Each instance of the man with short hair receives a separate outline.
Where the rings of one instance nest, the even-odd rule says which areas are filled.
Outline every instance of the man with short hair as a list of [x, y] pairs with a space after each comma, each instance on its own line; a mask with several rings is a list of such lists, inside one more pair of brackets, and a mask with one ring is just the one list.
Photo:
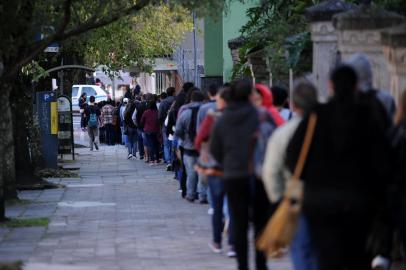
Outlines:
[[101, 116], [100, 110], [96, 104], [95, 103], [95, 98], [96, 97], [92, 96], [88, 99], [90, 103], [85, 110], [84, 114], [88, 128], [88, 132], [90, 144], [90, 150], [93, 151], [93, 144], [95, 147], [97, 151], [98, 149], [97, 139], [98, 133], [99, 122], [100, 114]]
[[197, 193], [198, 176], [194, 168], [198, 157], [198, 153], [195, 148], [194, 144], [194, 140], [196, 135], [197, 117], [198, 111], [204, 99], [204, 95], [200, 91], [196, 90], [192, 93], [191, 102], [186, 110], [182, 112], [177, 120], [176, 124], [176, 128], [175, 135], [181, 139], [181, 146], [184, 150], [183, 159], [186, 171], [187, 176], [186, 185], [186, 195], [185, 199], [190, 202], [192, 202], [196, 199]]

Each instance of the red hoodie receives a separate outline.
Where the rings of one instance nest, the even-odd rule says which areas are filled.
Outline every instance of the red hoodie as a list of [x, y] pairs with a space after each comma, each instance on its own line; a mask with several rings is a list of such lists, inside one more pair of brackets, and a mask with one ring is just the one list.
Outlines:
[[256, 88], [260, 93], [263, 99], [262, 106], [268, 110], [271, 115], [277, 126], [280, 126], [285, 123], [285, 121], [280, 115], [278, 111], [273, 105], [273, 97], [272, 93], [268, 87], [262, 84], [256, 84], [255, 86]]

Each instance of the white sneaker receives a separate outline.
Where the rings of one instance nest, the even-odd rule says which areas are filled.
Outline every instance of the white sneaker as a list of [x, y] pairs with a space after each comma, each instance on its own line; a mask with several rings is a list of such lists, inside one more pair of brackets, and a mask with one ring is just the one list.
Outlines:
[[213, 251], [211, 252], [218, 254], [222, 252], [221, 246], [218, 245], [218, 244], [211, 242], [208, 244], [209, 248]]
[[227, 253], [227, 257], [232, 258], [236, 257], [236, 252], [233, 250], [229, 250]]
[[389, 259], [382, 256], [378, 255], [373, 260], [371, 265], [373, 270], [388, 270], [390, 265], [390, 263]]
[[127, 158], [128, 159], [130, 159], [134, 156], [131, 154], [129, 154]]

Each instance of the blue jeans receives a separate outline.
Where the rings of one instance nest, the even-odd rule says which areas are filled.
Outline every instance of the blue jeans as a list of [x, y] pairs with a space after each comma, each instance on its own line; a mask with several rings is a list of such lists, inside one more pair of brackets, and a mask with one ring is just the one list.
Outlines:
[[186, 181], [186, 196], [191, 199], [195, 199], [196, 197], [198, 180], [198, 176], [194, 168], [195, 163], [196, 164], [197, 160], [197, 156], [192, 156], [185, 154], [183, 156], [183, 160], [186, 171], [187, 176]]
[[[222, 239], [222, 233], [226, 216], [223, 211], [226, 203], [225, 191], [224, 184], [224, 180], [219, 177], [213, 176], [208, 176], [209, 189], [210, 189], [211, 202], [214, 212], [212, 218], [213, 242], [221, 245]], [[232, 224], [229, 224], [229, 232], [228, 230], [229, 238], [229, 245], [233, 245], [232, 232]]]
[[318, 270], [318, 262], [317, 253], [312, 243], [306, 218], [301, 214], [299, 221], [298, 227], [295, 235], [291, 245], [291, 253], [292, 261], [295, 270]]
[[148, 156], [151, 162], [152, 161], [158, 161], [159, 159], [159, 148], [158, 133], [145, 133], [145, 137], [147, 142], [148, 150]]
[[136, 128], [134, 128], [128, 127], [127, 142], [128, 154], [133, 154], [131, 155], [136, 156], [137, 148], [137, 141], [138, 133]]
[[206, 181], [205, 183], [205, 178], [206, 176], [199, 174], [198, 177], [198, 184], [199, 200], [203, 201], [208, 199], [208, 185]]
[[166, 134], [166, 129], [164, 126], [162, 129], [163, 147], [164, 157], [164, 161], [165, 163], [169, 163], [172, 161], [171, 154], [172, 143], [168, 138]]
[[144, 144], [142, 134], [143, 133], [142, 129], [138, 129], [137, 139], [139, 152], [141, 158], [143, 158], [145, 154], [144, 149]]

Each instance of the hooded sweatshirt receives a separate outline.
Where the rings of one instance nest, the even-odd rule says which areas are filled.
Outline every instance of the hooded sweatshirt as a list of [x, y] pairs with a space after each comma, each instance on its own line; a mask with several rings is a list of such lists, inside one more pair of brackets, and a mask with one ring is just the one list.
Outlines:
[[381, 103], [384, 107], [390, 119], [393, 119], [394, 115], [396, 111], [396, 106], [393, 97], [385, 90], [378, 89], [373, 91], [373, 75], [371, 63], [366, 55], [362, 53], [356, 53], [348, 60], [348, 64], [353, 67], [357, 74], [359, 82], [359, 88], [362, 92], [366, 92], [375, 91], [376, 93], [376, 97]]
[[258, 110], [249, 102], [236, 102], [228, 105], [214, 126], [211, 139], [210, 150], [213, 157], [220, 165], [223, 169], [224, 177], [226, 180], [250, 177], [253, 173], [253, 168], [250, 169], [253, 165], [252, 159], [255, 149], [255, 136], [259, 126]]
[[280, 115], [278, 111], [273, 105], [273, 97], [272, 93], [267, 86], [266, 86], [262, 84], [256, 84], [255, 86], [256, 88], [260, 93], [263, 99], [263, 101], [262, 106], [268, 110], [271, 115], [277, 126], [280, 126], [285, 123], [285, 121]]

